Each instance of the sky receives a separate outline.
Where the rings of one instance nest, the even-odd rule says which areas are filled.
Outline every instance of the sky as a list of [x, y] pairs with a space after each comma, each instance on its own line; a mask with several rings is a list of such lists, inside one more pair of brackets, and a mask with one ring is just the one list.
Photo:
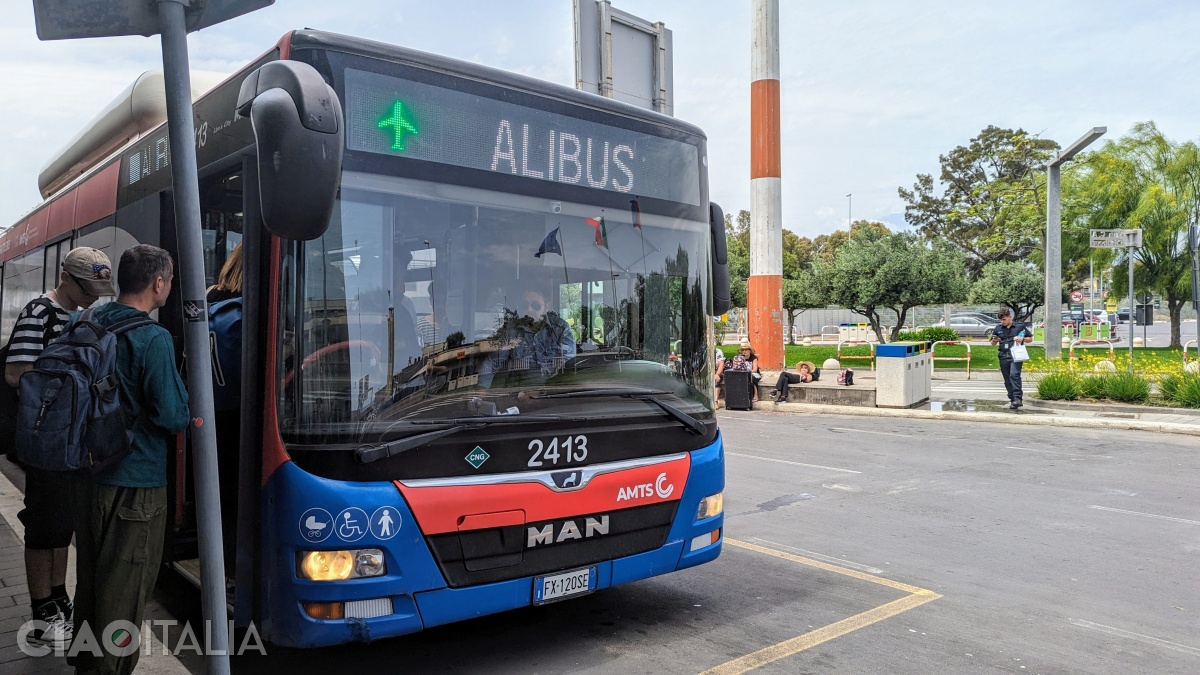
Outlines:
[[[988, 125], [1023, 129], [1066, 146], [1094, 126], [1108, 126], [1108, 139], [1120, 138], [1135, 122], [1152, 120], [1175, 141], [1200, 139], [1200, 91], [1194, 74], [1200, 51], [1194, 28], [1200, 24], [1200, 2], [1129, 0], [1007, 0], [1001, 3], [972, 0], [780, 0], [783, 226], [808, 238], [846, 227], [849, 218], [878, 220], [903, 228], [903, 205], [896, 188], [912, 186], [918, 173], [939, 174], [938, 156], [966, 143]], [[308, 27], [393, 43], [573, 86], [572, 0], [438, 0], [276, 0], [275, 5], [189, 36], [192, 68], [231, 73], [269, 48], [288, 30]], [[48, 42], [36, 40], [31, 0], [4, 0], [0, 5], [0, 71], [8, 73], [10, 114], [0, 130], [0, 227], [8, 227], [38, 204], [37, 173], [61, 147], [142, 72], [162, 66], [159, 39], [134, 37]], [[663, 21], [674, 33], [675, 115], [702, 128], [708, 137], [711, 198], [729, 213], [750, 207], [750, 0], [614, 0], [614, 7], [652, 21]]]

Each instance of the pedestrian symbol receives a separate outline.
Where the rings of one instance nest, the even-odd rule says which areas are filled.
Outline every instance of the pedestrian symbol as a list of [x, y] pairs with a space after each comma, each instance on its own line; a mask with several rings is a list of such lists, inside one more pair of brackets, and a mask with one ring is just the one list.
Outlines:
[[396, 508], [389, 506], [384, 506], [377, 509], [370, 518], [370, 530], [373, 537], [379, 540], [387, 540], [393, 538], [398, 532], [401, 526], [401, 516], [399, 512]]

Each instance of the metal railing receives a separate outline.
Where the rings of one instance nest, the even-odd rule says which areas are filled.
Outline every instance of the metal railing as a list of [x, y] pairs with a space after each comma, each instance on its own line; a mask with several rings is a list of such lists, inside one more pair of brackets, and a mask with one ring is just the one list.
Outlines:
[[[820, 328], [819, 341], [823, 342], [827, 341], [827, 338], [831, 338], [835, 340], [840, 340], [840, 333], [838, 325], [825, 325]], [[827, 329], [832, 329], [832, 331], [828, 331]]]
[[[949, 341], [937, 341], [933, 342], [930, 348], [930, 357], [935, 370], [938, 361], [965, 361], [967, 365], [967, 379], [970, 380], [971, 374], [971, 343], [964, 341], [953, 340]], [[938, 344], [945, 345], [963, 345], [967, 348], [967, 353], [965, 357], [946, 357], [948, 356], [938, 357], [936, 354], [936, 348]]]
[[1103, 343], [1108, 345], [1109, 356], [1110, 360], [1115, 362], [1115, 351], [1112, 342], [1106, 339], [1087, 340], [1075, 339], [1071, 341], [1069, 348], [1069, 369], [1074, 372], [1074, 363], [1076, 359], [1075, 354], [1075, 346], [1082, 344], [1096, 344]]
[[1197, 340], [1189, 340], [1184, 343], [1182, 357], [1184, 367], [1189, 363], [1188, 352], [1189, 346], [1196, 346], [1198, 358], [1200, 361], [1200, 345], [1198, 345]]
[[[865, 360], [869, 362], [871, 370], [874, 371], [875, 365], [875, 344], [868, 341], [858, 340], [840, 340], [837, 346], [837, 358], [840, 364], [847, 360]], [[843, 345], [847, 345], [854, 347], [865, 345], [870, 349], [870, 355], [852, 355], [842, 356], [842, 349]]]

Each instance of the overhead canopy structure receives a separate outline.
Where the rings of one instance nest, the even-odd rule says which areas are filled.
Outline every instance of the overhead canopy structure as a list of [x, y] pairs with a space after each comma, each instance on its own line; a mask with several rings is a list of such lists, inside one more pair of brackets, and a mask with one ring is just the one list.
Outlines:
[[[167, 117], [163, 70], [146, 71], [106, 106], [74, 137], [48, 161], [39, 174], [38, 184], [42, 198], [49, 198], [120, 148], [159, 126]], [[195, 101], [226, 78], [225, 74], [207, 71], [191, 71], [192, 100]]]

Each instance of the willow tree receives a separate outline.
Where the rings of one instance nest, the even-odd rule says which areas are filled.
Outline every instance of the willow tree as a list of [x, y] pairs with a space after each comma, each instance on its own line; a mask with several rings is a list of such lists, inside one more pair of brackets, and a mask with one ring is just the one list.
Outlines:
[[1181, 347], [1181, 310], [1190, 298], [1190, 273], [1186, 237], [1188, 223], [1200, 219], [1200, 148], [1194, 142], [1174, 143], [1167, 139], [1152, 121], [1136, 124], [1129, 134], [1086, 156], [1079, 180], [1077, 197], [1085, 207], [1083, 216], [1090, 228], [1142, 228], [1144, 244], [1140, 249], [1121, 249], [1113, 267], [1114, 289], [1128, 284], [1128, 255], [1133, 255], [1135, 290], [1156, 292], [1166, 299], [1171, 322], [1171, 347]]

